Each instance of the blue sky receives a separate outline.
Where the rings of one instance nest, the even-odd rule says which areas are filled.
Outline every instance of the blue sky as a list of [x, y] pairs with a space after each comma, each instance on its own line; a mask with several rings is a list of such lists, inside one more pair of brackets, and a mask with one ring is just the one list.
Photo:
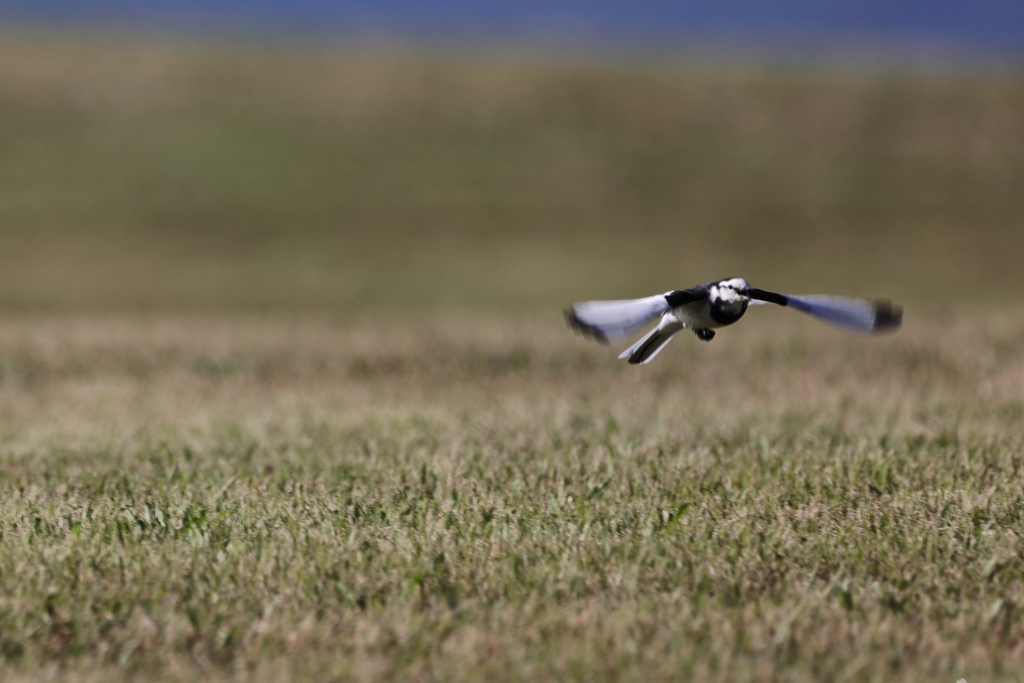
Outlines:
[[1024, 54], [1024, 0], [870, 0], [841, 2], [832, 0], [695, 0], [691, 1], [645, 0], [561, 0], [512, 2], [449, 0], [353, 0], [346, 2], [307, 0], [0, 0], [0, 22], [8, 24], [111, 26], [235, 33], [283, 33], [402, 37], [432, 40], [539, 40], [552, 43], [601, 42], [671, 46], [673, 41], [693, 39], [809, 43], [819, 44], [837, 38], [847, 42], [863, 41], [877, 46], [924, 45], [966, 48], [984, 52]]

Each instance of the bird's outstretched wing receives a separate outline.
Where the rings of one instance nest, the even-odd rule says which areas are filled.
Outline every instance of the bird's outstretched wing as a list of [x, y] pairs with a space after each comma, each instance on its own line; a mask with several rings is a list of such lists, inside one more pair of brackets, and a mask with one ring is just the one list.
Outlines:
[[887, 301], [823, 295], [787, 295], [751, 288], [746, 293], [751, 299], [790, 307], [832, 324], [849, 330], [866, 333], [894, 332], [901, 327], [903, 312], [902, 308]]
[[670, 306], [664, 294], [649, 297], [627, 300], [578, 302], [565, 311], [566, 321], [576, 330], [603, 343], [622, 339], [657, 317], [670, 310]]
[[699, 288], [679, 290], [644, 298], [625, 300], [578, 302], [565, 311], [566, 321], [576, 330], [603, 343], [619, 340], [626, 337], [659, 316], [676, 307], [707, 298], [707, 290]]

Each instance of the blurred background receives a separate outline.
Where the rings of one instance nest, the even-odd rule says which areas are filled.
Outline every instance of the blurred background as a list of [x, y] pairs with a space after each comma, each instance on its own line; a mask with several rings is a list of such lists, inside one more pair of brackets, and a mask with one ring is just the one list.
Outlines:
[[736, 274], [768, 289], [890, 297], [932, 311], [949, 301], [996, 306], [1024, 295], [1024, 4], [989, 0], [973, 2], [633, 2], [288, 1], [3, 0], [0, 4], [0, 312], [325, 312], [340, 318], [436, 311], [556, 311], [574, 299], [635, 297]]

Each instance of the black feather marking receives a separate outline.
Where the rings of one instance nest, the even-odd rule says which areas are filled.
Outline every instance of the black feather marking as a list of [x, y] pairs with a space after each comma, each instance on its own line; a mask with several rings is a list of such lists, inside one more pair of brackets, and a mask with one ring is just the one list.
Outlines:
[[597, 328], [587, 324], [580, 320], [576, 313], [574, 308], [564, 309], [564, 314], [567, 324], [578, 333], [606, 345], [611, 342], [604, 333]]
[[701, 286], [683, 290], [679, 290], [671, 292], [665, 296], [668, 303], [672, 308], [677, 308], [684, 305], [707, 299], [709, 295], [709, 289], [706, 284]]
[[749, 288], [745, 293], [749, 298], [776, 304], [782, 306], [788, 306], [788, 297], [785, 295], [754, 288]]
[[903, 310], [899, 305], [894, 305], [891, 301], [885, 300], [877, 300], [873, 302], [875, 310], [875, 316], [872, 331], [877, 332], [895, 331], [902, 326]]

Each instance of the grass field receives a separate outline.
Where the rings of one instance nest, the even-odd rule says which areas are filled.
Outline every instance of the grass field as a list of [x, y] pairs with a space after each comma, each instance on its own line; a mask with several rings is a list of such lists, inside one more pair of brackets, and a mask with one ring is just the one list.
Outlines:
[[6, 676], [34, 681], [58, 666], [69, 681], [115, 678], [286, 680], [290, 678], [376, 680], [907, 680], [1016, 680], [1022, 661], [1024, 468], [1020, 425], [1024, 411], [1024, 323], [1003, 319], [913, 320], [899, 337], [871, 340], [849, 337], [779, 310], [760, 310], [707, 345], [684, 338], [649, 367], [631, 368], [546, 320], [347, 329], [315, 321], [47, 319], [5, 323], [0, 348], [5, 363], [0, 405], [3, 480], [0, 627]]
[[[426, 56], [17, 38], [0, 43], [0, 681], [564, 680], [588, 681], [1019, 681], [1024, 667], [1024, 311], [1018, 259], [1024, 244], [1024, 84], [1011, 76], [768, 69], [493, 56]], [[762, 306], [708, 344], [681, 337], [649, 366], [631, 367], [565, 328], [559, 308], [577, 298], [638, 296], [735, 273], [771, 289], [891, 296], [908, 306], [904, 331], [877, 340], [845, 335], [786, 310]]]

